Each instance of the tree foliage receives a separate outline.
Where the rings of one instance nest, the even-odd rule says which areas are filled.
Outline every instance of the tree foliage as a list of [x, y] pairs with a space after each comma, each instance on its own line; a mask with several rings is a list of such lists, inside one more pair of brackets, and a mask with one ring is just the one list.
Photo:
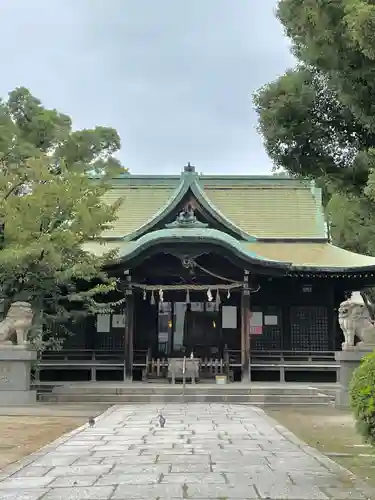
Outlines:
[[[375, 5], [371, 2], [360, 0], [279, 0], [277, 15], [292, 43], [292, 49], [297, 61], [296, 67], [262, 88], [254, 96], [255, 106], [259, 116], [259, 129], [263, 136], [266, 149], [276, 167], [284, 169], [292, 175], [316, 179], [324, 188], [327, 210], [332, 222], [332, 233], [336, 241], [348, 248], [367, 253], [374, 253], [375, 239], [368, 240], [375, 222], [373, 171], [375, 164], [375, 63], [375, 35], [372, 29], [375, 25]], [[354, 236], [361, 239], [355, 243]]]
[[366, 441], [375, 446], [375, 353], [371, 353], [362, 360], [361, 364], [355, 371], [349, 387], [350, 400], [350, 404], [356, 419], [356, 426], [359, 433], [364, 437]]
[[[103, 264], [114, 255], [107, 253], [98, 258], [84, 251], [82, 244], [97, 236], [114, 221], [117, 205], [109, 205], [101, 203], [101, 197], [109, 187], [108, 180], [123, 170], [113, 155], [120, 147], [120, 140], [116, 130], [104, 127], [74, 131], [69, 117], [53, 109], [47, 109], [26, 88], [17, 88], [9, 94], [8, 99], [0, 102], [0, 220], [2, 231], [0, 258], [0, 280], [3, 295], [9, 303], [16, 300], [30, 301], [37, 312], [43, 311], [43, 315], [37, 314], [37, 318], [44, 322], [44, 329], [50, 330], [57, 323], [64, 324], [76, 314], [78, 309], [87, 314], [94, 303], [94, 296], [114, 289], [115, 283], [103, 269]], [[41, 331], [40, 323], [35, 331]], [[78, 308], [72, 305], [81, 302]], [[78, 283], [85, 283], [84, 289]]]

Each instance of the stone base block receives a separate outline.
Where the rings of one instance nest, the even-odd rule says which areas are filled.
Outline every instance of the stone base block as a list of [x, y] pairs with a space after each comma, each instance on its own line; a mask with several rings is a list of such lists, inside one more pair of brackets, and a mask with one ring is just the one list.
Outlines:
[[335, 352], [335, 359], [339, 364], [339, 375], [338, 379], [339, 387], [336, 394], [335, 405], [342, 408], [349, 408], [349, 385], [355, 370], [360, 364], [363, 357], [367, 355], [373, 351], [372, 347], [367, 347], [361, 346], [360, 348], [356, 348]]
[[9, 406], [18, 406], [31, 405], [36, 404], [36, 391], [27, 390], [25, 391], [0, 391], [0, 407]]
[[0, 406], [23, 405], [36, 403], [36, 395], [35, 391], [30, 391], [30, 375], [32, 364], [36, 359], [37, 353], [27, 346], [19, 345], [0, 345]]

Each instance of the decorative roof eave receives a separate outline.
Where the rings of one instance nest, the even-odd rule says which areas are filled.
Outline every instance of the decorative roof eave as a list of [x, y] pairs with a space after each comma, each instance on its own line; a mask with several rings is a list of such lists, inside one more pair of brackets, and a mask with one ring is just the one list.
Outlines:
[[181, 228], [176, 227], [158, 230], [147, 233], [142, 236], [135, 241], [128, 242], [125, 248], [121, 249], [116, 262], [125, 262], [137, 257], [148, 249], [161, 244], [189, 243], [194, 244], [212, 244], [217, 245], [232, 252], [232, 254], [245, 262], [263, 267], [272, 268], [286, 275], [292, 263], [269, 260], [259, 256], [243, 247], [240, 242], [233, 237], [219, 230], [199, 227]]
[[292, 266], [288, 271], [288, 276], [292, 276], [296, 277], [299, 276], [304, 277], [308, 276], [313, 277], [346, 278], [352, 278], [375, 277], [375, 265], [371, 266], [351, 267], [330, 267], [308, 266]]
[[[287, 252], [290, 258], [281, 258], [263, 253], [262, 248], [258, 248], [258, 242], [248, 244], [218, 230], [209, 228], [195, 219], [194, 213], [179, 214], [176, 221], [167, 225], [167, 229], [151, 232], [135, 241], [125, 242], [123, 238], [116, 237], [97, 240], [93, 242], [88, 242], [85, 246], [87, 251], [96, 254], [95, 244], [100, 250], [99, 254], [103, 253], [102, 249], [109, 251], [116, 249], [120, 255], [120, 260], [129, 260], [134, 255], [139, 255], [143, 250], [159, 243], [171, 243], [178, 246], [188, 243], [209, 243], [218, 244], [232, 252], [236, 251], [241, 259], [257, 265], [268, 265], [277, 268], [282, 267], [287, 270], [284, 274], [290, 277], [313, 278], [347, 278], [352, 280], [359, 279], [371, 280], [375, 285], [375, 257], [361, 256], [368, 261], [348, 264], [341, 263], [339, 254], [336, 259], [330, 256], [326, 257], [330, 262], [325, 264], [324, 262], [313, 264], [296, 263], [293, 252]], [[327, 248], [346, 253], [350, 252], [326, 243]], [[336, 260], [337, 264], [332, 264]]]
[[300, 237], [275, 237], [269, 236], [271, 237], [258, 237], [256, 240], [257, 243], [314, 243], [329, 243], [329, 239], [325, 237], [308, 237], [304, 236]]
[[122, 241], [132, 241], [144, 236], [147, 232], [151, 230], [173, 211], [175, 211], [179, 204], [190, 189], [197, 200], [210, 215], [215, 220], [235, 234], [241, 239], [246, 241], [253, 242], [258, 238], [247, 233], [233, 223], [227, 218], [213, 205], [199, 185], [199, 178], [197, 172], [185, 169], [182, 175], [181, 183], [174, 193], [164, 206], [148, 221], [136, 230], [124, 236]]

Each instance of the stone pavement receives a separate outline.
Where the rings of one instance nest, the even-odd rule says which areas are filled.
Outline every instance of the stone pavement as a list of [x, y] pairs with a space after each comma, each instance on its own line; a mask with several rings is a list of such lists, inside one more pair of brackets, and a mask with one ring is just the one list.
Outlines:
[[234, 499], [303, 500], [359, 500], [375, 498], [375, 491], [366, 491], [365, 485], [357, 483], [342, 469], [330, 460], [298, 440], [295, 436], [267, 417], [261, 409], [243, 405], [203, 404], [167, 404], [162, 409], [167, 422], [164, 430], [158, 426], [157, 415], [161, 407], [154, 405], [132, 405], [112, 407], [99, 417], [94, 428], [81, 427], [0, 473], [0, 500], [75, 500], [176, 499], [180, 498], [230, 500]]

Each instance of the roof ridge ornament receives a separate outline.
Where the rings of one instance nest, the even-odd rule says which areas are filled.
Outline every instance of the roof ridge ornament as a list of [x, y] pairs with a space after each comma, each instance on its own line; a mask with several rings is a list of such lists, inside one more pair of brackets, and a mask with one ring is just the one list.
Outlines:
[[178, 214], [175, 221], [171, 223], [165, 225], [166, 228], [203, 228], [208, 227], [208, 224], [200, 222], [195, 215], [193, 206], [189, 202], [189, 204], [185, 206], [183, 210]]
[[184, 172], [188, 172], [191, 173], [195, 172], [195, 166], [191, 165], [190, 160], [187, 165], [184, 168]]

